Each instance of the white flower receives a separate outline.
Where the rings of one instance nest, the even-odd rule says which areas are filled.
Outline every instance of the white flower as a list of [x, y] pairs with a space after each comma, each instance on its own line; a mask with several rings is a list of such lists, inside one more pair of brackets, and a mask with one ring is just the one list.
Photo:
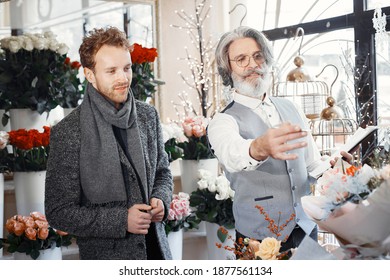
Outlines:
[[215, 197], [218, 200], [225, 200], [229, 198], [230, 198], [230, 183], [225, 176], [222, 175], [216, 178], [217, 192], [217, 193]]
[[4, 131], [0, 131], [0, 148], [1, 150], [5, 148], [8, 143], [9, 139], [9, 135], [8, 133]]
[[170, 123], [168, 124], [161, 124], [162, 128], [163, 138], [164, 143], [173, 138], [178, 139], [176, 140], [181, 141], [184, 137], [183, 129], [177, 124], [175, 123]]
[[60, 55], [64, 55], [67, 54], [68, 50], [69, 52], [69, 47], [65, 44], [64, 43], [60, 43], [57, 51]]
[[13, 53], [17, 53], [21, 48], [21, 47], [20, 43], [16, 40], [13, 40], [9, 42], [9, 50]]
[[198, 184], [198, 188], [201, 190], [209, 188], [208, 187], [208, 181], [206, 180], [200, 180], [196, 183]]

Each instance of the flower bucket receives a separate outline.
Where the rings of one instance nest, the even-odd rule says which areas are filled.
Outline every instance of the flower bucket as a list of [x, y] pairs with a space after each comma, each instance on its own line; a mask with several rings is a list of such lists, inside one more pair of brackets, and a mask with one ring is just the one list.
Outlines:
[[48, 121], [47, 120], [48, 116], [47, 112], [45, 112], [41, 114], [38, 113], [38, 111], [34, 111], [30, 109], [11, 109], [9, 110], [10, 120], [10, 126], [11, 130], [26, 129], [42, 129], [43, 126], [48, 125]]
[[[206, 222], [206, 236], [207, 242], [208, 260], [235, 260], [234, 252], [229, 251], [224, 249], [224, 246], [234, 247], [235, 233], [235, 229], [228, 230], [228, 236], [232, 236], [232, 239], [226, 239], [224, 243], [220, 241], [217, 235], [217, 232], [220, 227], [219, 224]], [[218, 243], [222, 243], [222, 248], [219, 248], [215, 245]]]
[[[39, 258], [38, 256], [37, 260], [62, 260], [62, 252], [61, 247], [55, 247], [55, 244], [53, 244], [51, 248], [39, 251], [40, 253]], [[15, 260], [33, 260], [30, 255], [28, 255], [24, 253], [15, 252], [13, 255]]]
[[216, 178], [218, 175], [218, 161], [215, 157], [211, 159], [191, 160], [180, 160], [181, 182], [182, 192], [190, 194], [198, 188], [197, 182], [199, 181], [198, 170], [203, 169], [210, 171]]
[[183, 244], [183, 229], [178, 230], [180, 231], [173, 231], [169, 232], [168, 237], [167, 235], [169, 245], [172, 255], [172, 259], [175, 260], [182, 260]]
[[44, 195], [45, 187], [46, 169], [45, 171], [29, 172], [14, 172], [14, 176], [15, 196], [17, 212], [18, 214], [28, 216], [32, 212], [38, 211], [43, 214], [45, 213], [44, 204]]

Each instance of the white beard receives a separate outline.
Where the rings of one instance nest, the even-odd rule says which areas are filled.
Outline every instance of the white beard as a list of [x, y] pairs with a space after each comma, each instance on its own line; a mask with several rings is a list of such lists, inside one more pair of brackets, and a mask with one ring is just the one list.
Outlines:
[[253, 70], [253, 71], [262, 74], [254, 82], [250, 82], [246, 81], [246, 76], [242, 77], [232, 73], [232, 78], [234, 86], [238, 93], [248, 96], [258, 98], [263, 96], [269, 89], [271, 85], [271, 81], [272, 81], [270, 72], [267, 69]]

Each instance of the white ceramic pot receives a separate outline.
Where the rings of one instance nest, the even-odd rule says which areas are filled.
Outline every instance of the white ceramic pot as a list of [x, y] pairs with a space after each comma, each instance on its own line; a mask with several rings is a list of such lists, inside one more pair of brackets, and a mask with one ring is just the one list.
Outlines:
[[37, 129], [41, 131], [43, 127], [44, 126], [48, 125], [48, 123], [47, 119], [48, 115], [47, 112], [40, 114], [36, 111], [34, 111], [30, 109], [11, 109], [9, 110], [10, 120], [10, 129], [12, 130], [23, 129]]
[[[61, 247], [55, 247], [54, 244], [51, 248], [39, 251], [40, 253], [39, 257], [35, 260], [62, 260], [62, 252]], [[15, 260], [33, 260], [30, 255], [27, 255], [24, 253], [15, 252], [13, 255]]]
[[168, 234], [167, 239], [168, 237], [168, 241], [172, 255], [172, 259], [175, 260], [182, 260], [183, 244], [183, 229], [178, 230], [180, 231], [172, 231]]
[[17, 212], [18, 214], [26, 216], [30, 215], [31, 212], [37, 211], [45, 215], [44, 202], [45, 181], [46, 175], [46, 169], [45, 171], [31, 172], [14, 172], [14, 176], [15, 196]]
[[[217, 232], [220, 226], [218, 224], [214, 223], [205, 222], [206, 226], [206, 235], [208, 255], [209, 260], [234, 260], [235, 258], [234, 252], [223, 249], [224, 246], [234, 247], [235, 235], [235, 229], [228, 230], [228, 235], [231, 236], [231, 239], [226, 239], [223, 244], [219, 239], [217, 235]], [[218, 243], [222, 243], [222, 248], [219, 248], [215, 245]]]

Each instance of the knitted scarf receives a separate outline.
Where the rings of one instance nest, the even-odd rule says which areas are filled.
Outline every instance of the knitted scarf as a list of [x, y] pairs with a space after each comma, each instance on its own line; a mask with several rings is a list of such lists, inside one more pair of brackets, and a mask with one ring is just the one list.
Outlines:
[[126, 129], [128, 146], [133, 152], [131, 153], [135, 167], [141, 178], [146, 178], [145, 165], [136, 117], [137, 119], [135, 101], [131, 91], [127, 100], [122, 108], [118, 110], [95, 89], [92, 85], [88, 83], [80, 110], [81, 136], [80, 167], [80, 171], [81, 185], [84, 193], [88, 200], [93, 204], [105, 204], [113, 202], [127, 202], [127, 195], [119, 155], [117, 143], [112, 126], [118, 127], [122, 129]]

